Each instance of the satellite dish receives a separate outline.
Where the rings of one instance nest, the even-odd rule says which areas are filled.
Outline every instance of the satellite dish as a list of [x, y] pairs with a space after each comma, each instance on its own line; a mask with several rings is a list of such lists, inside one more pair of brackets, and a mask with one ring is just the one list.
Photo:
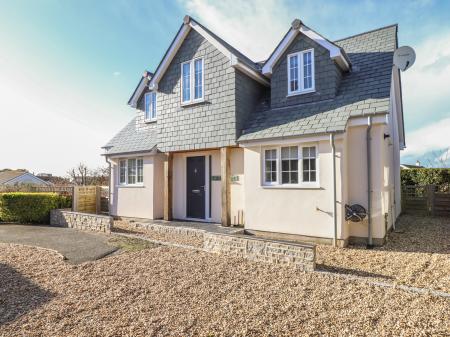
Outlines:
[[411, 47], [407, 46], [403, 46], [395, 50], [393, 59], [394, 65], [398, 67], [401, 71], [404, 71], [411, 67], [414, 63], [416, 57], [415, 52]]

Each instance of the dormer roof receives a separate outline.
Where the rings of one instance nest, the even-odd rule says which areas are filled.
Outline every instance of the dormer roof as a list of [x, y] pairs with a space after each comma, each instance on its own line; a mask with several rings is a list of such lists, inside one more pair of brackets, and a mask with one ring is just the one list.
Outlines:
[[351, 63], [344, 50], [337, 45], [303, 24], [301, 20], [295, 19], [292, 23], [290, 30], [286, 34], [265, 63], [262, 68], [262, 74], [269, 77], [272, 75], [272, 69], [297, 36], [297, 35], [301, 33], [325, 48], [330, 51], [330, 56], [343, 71], [348, 71], [351, 67]]

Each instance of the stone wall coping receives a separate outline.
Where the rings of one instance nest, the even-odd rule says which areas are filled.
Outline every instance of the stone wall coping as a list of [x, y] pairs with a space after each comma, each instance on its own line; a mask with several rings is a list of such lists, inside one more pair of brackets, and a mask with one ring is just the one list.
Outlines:
[[247, 234], [238, 234], [216, 233], [210, 233], [208, 232], [204, 234], [206, 234], [220, 236], [224, 236], [234, 238], [242, 238], [242, 239], [258, 241], [263, 242], [280, 244], [310, 249], [315, 249], [316, 245], [315, 244], [305, 243], [301, 243], [293, 242], [289, 241], [277, 240], [262, 238]]
[[112, 217], [108, 215], [97, 214], [93, 213], [86, 213], [73, 211], [65, 209], [55, 209], [55, 211], [59, 211], [63, 213], [77, 215], [90, 216], [94, 217], [107, 219], [111, 219]]

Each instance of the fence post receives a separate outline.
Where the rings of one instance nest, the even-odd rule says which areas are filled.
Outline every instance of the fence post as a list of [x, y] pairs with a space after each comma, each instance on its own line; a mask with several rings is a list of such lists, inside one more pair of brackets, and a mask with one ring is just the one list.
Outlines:
[[73, 186], [72, 191], [72, 211], [76, 212], [78, 207], [77, 203], [78, 199], [78, 195], [79, 193], [78, 188], [77, 186]]
[[435, 214], [435, 185], [427, 185], [427, 198], [429, 214], [432, 216], [436, 215]]
[[100, 214], [101, 212], [101, 186], [96, 186], [95, 190], [96, 198], [96, 214]]

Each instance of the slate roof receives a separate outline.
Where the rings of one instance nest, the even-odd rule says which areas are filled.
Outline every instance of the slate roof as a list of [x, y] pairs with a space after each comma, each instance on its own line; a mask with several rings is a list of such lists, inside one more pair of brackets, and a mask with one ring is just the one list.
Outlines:
[[117, 134], [103, 147], [106, 151], [105, 155], [123, 154], [141, 152], [148, 152], [154, 149], [157, 144], [157, 135], [156, 124], [153, 124], [145, 128], [139, 128], [138, 125], [137, 117], [135, 117]]
[[27, 173], [26, 171], [14, 170], [10, 170], [12, 171], [4, 171], [0, 172], [0, 184], [6, 183], [7, 182], [13, 179], [23, 175]]
[[353, 116], [365, 116], [388, 112], [389, 104], [393, 53], [397, 45], [397, 24], [338, 40], [334, 42], [346, 52], [352, 64], [352, 71], [344, 76], [340, 85], [337, 95], [334, 99], [320, 102], [296, 105], [273, 109], [257, 110], [249, 116], [243, 132], [238, 142], [262, 139], [289, 137], [303, 135], [345, 131], [348, 119]]

